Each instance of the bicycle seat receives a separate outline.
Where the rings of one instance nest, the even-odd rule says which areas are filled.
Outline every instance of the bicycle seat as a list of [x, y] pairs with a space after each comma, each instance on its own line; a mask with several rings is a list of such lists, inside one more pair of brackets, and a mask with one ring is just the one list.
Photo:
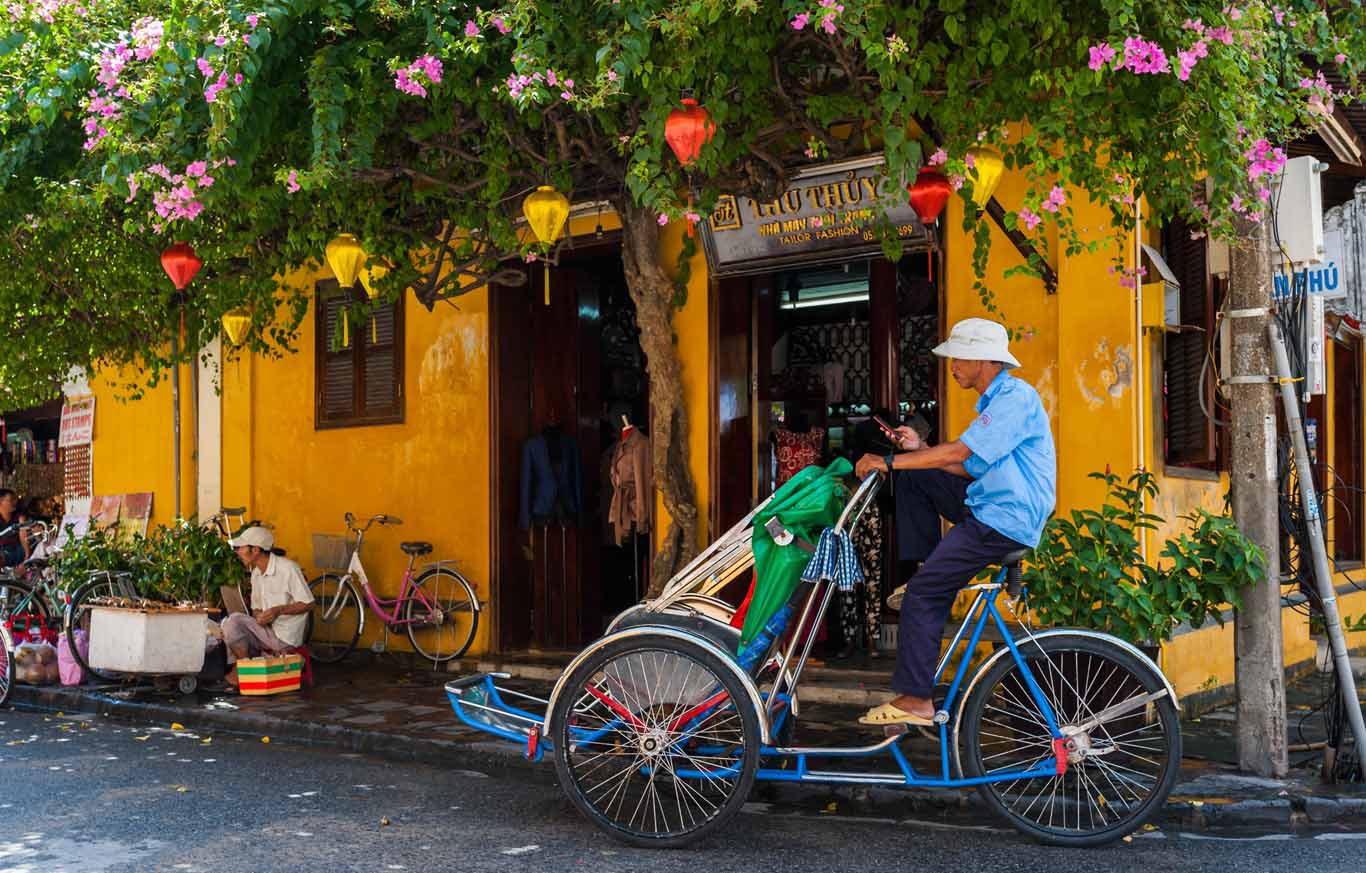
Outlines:
[[1027, 558], [1033, 550], [1026, 547], [1009, 553], [1002, 558], [1000, 562], [1001, 566], [1006, 566], [1017, 565]]
[[425, 542], [402, 542], [400, 545], [401, 550], [405, 553], [412, 556], [421, 556], [429, 554], [433, 551], [433, 547], [431, 543]]

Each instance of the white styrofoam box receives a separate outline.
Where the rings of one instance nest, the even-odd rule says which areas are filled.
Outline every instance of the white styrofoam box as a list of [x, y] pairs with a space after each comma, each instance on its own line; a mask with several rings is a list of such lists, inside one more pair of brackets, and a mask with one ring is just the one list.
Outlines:
[[204, 663], [208, 613], [201, 611], [169, 610], [164, 611], [119, 607], [91, 607], [89, 663], [95, 669], [117, 672], [158, 674], [194, 674], [201, 671]]
[[1276, 202], [1276, 233], [1275, 242], [1279, 242], [1282, 257], [1294, 264], [1320, 264], [1325, 256], [1325, 249], [1320, 162], [1312, 156], [1303, 156], [1287, 160], [1279, 182], [1279, 189], [1274, 195]]

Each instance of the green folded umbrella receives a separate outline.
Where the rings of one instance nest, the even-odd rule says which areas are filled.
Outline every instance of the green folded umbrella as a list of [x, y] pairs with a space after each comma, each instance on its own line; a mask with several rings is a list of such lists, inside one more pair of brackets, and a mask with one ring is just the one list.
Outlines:
[[773, 498], [754, 519], [753, 551], [755, 558], [756, 583], [742, 630], [741, 645], [750, 641], [791, 596], [811, 555], [796, 545], [778, 546], [764, 525], [775, 516], [797, 536], [814, 544], [825, 528], [835, 525], [851, 494], [844, 480], [854, 471], [851, 462], [841, 457], [827, 467], [811, 466], [804, 469], [778, 489]]

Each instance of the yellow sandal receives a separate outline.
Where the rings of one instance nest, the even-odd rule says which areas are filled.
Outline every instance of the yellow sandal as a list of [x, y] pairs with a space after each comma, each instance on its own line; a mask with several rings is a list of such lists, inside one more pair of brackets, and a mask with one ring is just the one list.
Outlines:
[[857, 720], [861, 724], [875, 726], [904, 725], [929, 726], [933, 725], [933, 719], [904, 711], [888, 703], [870, 709], [866, 714]]

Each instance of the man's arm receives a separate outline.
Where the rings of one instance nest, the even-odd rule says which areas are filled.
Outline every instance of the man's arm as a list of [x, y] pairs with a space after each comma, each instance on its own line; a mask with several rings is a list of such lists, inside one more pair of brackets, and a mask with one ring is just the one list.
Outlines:
[[[893, 469], [901, 470], [924, 469], [943, 469], [960, 475], [968, 476], [962, 464], [973, 453], [962, 443], [957, 440], [935, 446], [895, 455], [893, 459]], [[880, 456], [869, 454], [860, 459], [856, 467], [856, 472], [859, 478], [864, 478], [874, 470], [887, 471], [886, 460]]]

